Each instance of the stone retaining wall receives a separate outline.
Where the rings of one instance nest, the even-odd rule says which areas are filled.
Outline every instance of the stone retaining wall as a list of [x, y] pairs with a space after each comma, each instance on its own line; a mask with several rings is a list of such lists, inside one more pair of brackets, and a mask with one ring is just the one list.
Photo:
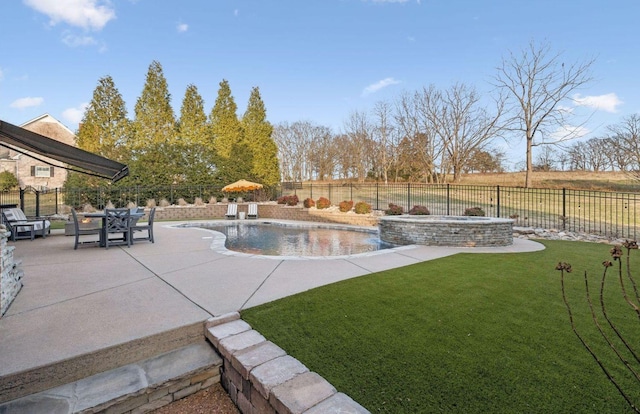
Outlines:
[[[309, 209], [299, 206], [288, 206], [272, 203], [258, 203], [258, 217], [263, 219], [268, 218], [274, 219], [317, 222], [339, 223], [344, 224], [366, 226], [376, 226], [378, 221], [377, 217], [373, 215], [367, 215], [357, 214], [353, 212], [344, 213], [331, 209], [325, 209], [321, 210], [313, 208]], [[178, 206], [156, 207], [156, 220], [207, 220], [224, 218], [227, 211], [228, 203], [216, 203], [214, 204], [206, 204], [202, 206]], [[238, 203], [238, 213], [242, 212], [247, 213], [248, 209], [248, 203]]]
[[309, 414], [332, 413], [368, 413], [370, 412], [344, 394], [339, 392], [317, 373], [310, 372], [308, 368], [254, 330], [235, 312], [210, 319], [207, 323], [206, 335], [223, 359], [223, 366], [221, 374], [221, 382], [235, 404], [243, 414], [278, 414], [301, 413]]
[[22, 282], [23, 272], [20, 266], [20, 262], [14, 260], [14, 254], [15, 246], [8, 246], [7, 241], [10, 234], [3, 227], [0, 231], [0, 318], [4, 315], [22, 287]]

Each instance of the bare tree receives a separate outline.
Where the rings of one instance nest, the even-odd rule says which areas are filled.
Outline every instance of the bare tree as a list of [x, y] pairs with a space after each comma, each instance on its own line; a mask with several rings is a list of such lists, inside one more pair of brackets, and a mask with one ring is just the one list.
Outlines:
[[410, 143], [403, 142], [403, 152], [408, 154], [409, 147], [416, 158], [412, 161], [412, 168], [419, 166], [425, 181], [438, 181], [439, 175], [437, 169], [437, 163], [443, 153], [444, 148], [435, 131], [434, 126], [430, 119], [429, 113], [437, 92], [433, 86], [411, 94], [404, 93], [399, 99], [396, 105], [395, 119], [404, 139], [409, 139]]
[[481, 98], [475, 88], [459, 83], [444, 91], [435, 93], [431, 101], [432, 105], [428, 108], [430, 121], [436, 134], [443, 143], [445, 157], [442, 166], [445, 172], [453, 171], [453, 182], [459, 182], [462, 171], [465, 165], [469, 163], [476, 152], [480, 151], [488, 145], [492, 139], [500, 135], [503, 127], [500, 122], [504, 106], [504, 100], [500, 98], [496, 103], [496, 110], [490, 114], [480, 102]]
[[380, 101], [373, 107], [374, 127], [374, 139], [376, 142], [376, 164], [378, 167], [385, 183], [388, 183], [388, 172], [392, 165], [396, 163], [399, 143], [399, 137], [398, 130], [393, 123], [393, 108], [387, 101]]
[[[545, 43], [539, 45], [532, 42], [518, 55], [511, 53], [502, 62], [495, 77], [495, 86], [506, 91], [511, 101], [509, 111], [512, 115], [511, 130], [523, 132], [526, 139], [526, 170], [525, 187], [531, 187], [533, 170], [532, 147], [565, 140], [576, 136], [577, 128], [567, 128], [567, 118], [571, 113], [562, 108], [561, 103], [569, 99], [570, 94], [589, 83], [592, 79], [590, 72], [594, 59], [572, 64], [564, 64], [561, 53], [552, 54], [549, 45]], [[551, 141], [552, 133], [561, 130], [567, 132], [562, 136]]]
[[633, 114], [626, 117], [618, 124], [607, 127], [611, 133], [611, 138], [614, 145], [613, 150], [623, 155], [627, 160], [627, 165], [634, 171], [640, 171], [640, 114]]
[[349, 153], [354, 176], [362, 183], [367, 176], [367, 172], [372, 169], [375, 158], [373, 140], [374, 128], [369, 118], [365, 112], [353, 111], [344, 124], [345, 134], [349, 142]]
[[320, 140], [324, 140], [329, 132], [327, 127], [316, 125], [308, 121], [297, 121], [292, 124], [282, 123], [275, 126], [272, 136], [278, 147], [278, 154], [281, 165], [282, 179], [284, 180], [301, 181], [311, 179], [313, 174], [314, 167], [311, 163], [311, 158], [312, 144]]

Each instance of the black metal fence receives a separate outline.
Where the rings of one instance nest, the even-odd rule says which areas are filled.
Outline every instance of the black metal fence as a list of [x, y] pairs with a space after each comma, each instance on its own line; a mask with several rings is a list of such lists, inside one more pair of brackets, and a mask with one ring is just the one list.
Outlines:
[[[640, 210], [640, 194], [581, 190], [459, 185], [410, 183], [394, 184], [367, 183], [325, 184], [297, 184], [293, 186], [284, 184], [272, 193], [261, 191], [235, 194], [247, 200], [265, 201], [283, 195], [296, 194], [301, 202], [306, 198], [318, 199], [326, 196], [335, 206], [344, 200], [363, 201], [368, 203], [376, 210], [386, 210], [390, 203], [402, 206], [405, 212], [417, 205], [426, 206], [433, 215], [462, 215], [467, 208], [478, 207], [484, 210], [487, 216], [509, 218], [515, 220], [513, 225], [589, 233], [611, 237], [636, 239], [640, 232], [638, 217]], [[131, 202], [137, 205], [145, 205], [150, 198], [158, 203], [163, 199], [172, 204], [177, 204], [180, 198], [192, 204], [197, 197], [207, 203], [213, 196], [220, 200], [224, 195], [220, 186], [167, 186], [163, 187], [105, 188], [37, 191], [32, 188], [0, 193], [0, 204], [15, 204], [21, 207], [27, 215], [51, 215], [59, 213], [63, 205], [78, 207], [88, 203], [100, 209], [110, 202], [121, 208]]]
[[374, 210], [386, 210], [390, 203], [402, 206], [405, 212], [417, 205], [426, 206], [432, 214], [443, 215], [462, 215], [467, 208], [476, 207], [482, 208], [487, 216], [509, 218], [513, 219], [516, 226], [535, 227], [596, 234], [611, 237], [636, 239], [640, 232], [638, 217], [640, 205], [640, 194], [579, 190], [440, 184], [402, 183], [403, 184], [357, 183], [345, 184], [305, 184], [284, 192], [288, 194], [296, 194], [301, 201], [308, 197], [316, 200], [321, 197], [326, 197], [335, 205], [344, 200], [364, 201], [372, 205]]

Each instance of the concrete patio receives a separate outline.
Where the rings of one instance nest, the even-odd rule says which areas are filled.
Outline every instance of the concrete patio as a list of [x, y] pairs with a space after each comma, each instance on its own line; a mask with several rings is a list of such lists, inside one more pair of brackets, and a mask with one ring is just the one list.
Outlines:
[[85, 246], [73, 251], [73, 240], [57, 230], [48, 238], [15, 242], [15, 257], [22, 261], [24, 287], [0, 321], [0, 403], [72, 382], [92, 375], [139, 361], [200, 341], [204, 338], [203, 323], [211, 317], [248, 308], [333, 282], [463, 252], [488, 253], [539, 251], [544, 246], [532, 241], [515, 239], [512, 246], [497, 248], [456, 248], [412, 246], [385, 252], [332, 259], [323, 258], [286, 260], [215, 251], [213, 232], [196, 228], [175, 228], [176, 222], [160, 222], [155, 225], [155, 243], [141, 242], [130, 247], [102, 248]]

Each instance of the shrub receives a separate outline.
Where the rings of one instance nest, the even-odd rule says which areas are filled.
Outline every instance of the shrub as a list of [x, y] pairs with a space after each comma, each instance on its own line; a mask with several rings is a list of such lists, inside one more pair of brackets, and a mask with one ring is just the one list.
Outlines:
[[288, 196], [281, 196], [277, 198], [277, 204], [286, 204], [286, 197]]
[[164, 198], [160, 200], [159, 205], [161, 207], [167, 207], [171, 205], [168, 200], [167, 200]]
[[288, 206], [295, 206], [297, 205], [299, 201], [298, 196], [294, 194], [295, 195], [292, 195], [282, 196], [277, 199], [277, 203], [280, 204], [285, 204]]
[[216, 204], [217, 202], [217, 197], [215, 196], [211, 196], [209, 200], [209, 204]]
[[148, 209], [154, 208], [156, 207], [156, 203], [155, 199], [151, 198], [153, 199], [148, 199], [146, 203], [146, 208], [150, 208]]
[[363, 201], [361, 201], [355, 204], [355, 213], [358, 214], [367, 214], [371, 213], [372, 209], [371, 205]]
[[330, 200], [324, 197], [320, 197], [317, 201], [316, 204], [316, 208], [320, 209], [324, 209], [329, 208], [331, 204]]
[[306, 208], [310, 208], [315, 206], [315, 201], [311, 198], [306, 198], [303, 202], [304, 207]]
[[463, 216], [485, 216], [485, 212], [482, 208], [478, 207], [472, 207], [465, 209]]
[[431, 214], [429, 210], [426, 206], [419, 205], [415, 205], [409, 210], [408, 214], [411, 215], [429, 215]]
[[345, 200], [339, 203], [339, 210], [342, 212], [350, 212], [353, 207], [353, 201], [349, 201]]
[[2, 171], [0, 174], [0, 191], [7, 191], [11, 189], [19, 186], [18, 180], [14, 174], [9, 171]]
[[188, 204], [184, 198], [179, 198], [177, 202], [178, 205], [181, 206], [187, 206]]
[[194, 201], [194, 205], [199, 206], [203, 206], [205, 204], [202, 198], [200, 197], [196, 197]]
[[385, 215], [402, 215], [403, 213], [403, 207], [392, 203], [389, 203], [389, 208], [385, 211]]

